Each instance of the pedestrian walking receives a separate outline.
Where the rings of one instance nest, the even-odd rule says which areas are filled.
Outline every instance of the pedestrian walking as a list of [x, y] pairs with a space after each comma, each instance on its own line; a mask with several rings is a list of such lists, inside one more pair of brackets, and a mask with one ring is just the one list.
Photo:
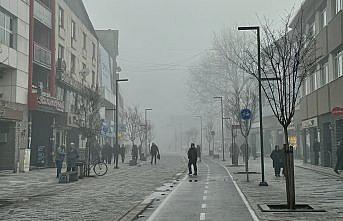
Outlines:
[[270, 156], [273, 161], [273, 166], [275, 173], [275, 175], [276, 177], [280, 177], [280, 172], [282, 167], [283, 169], [283, 164], [282, 149], [281, 152], [278, 145], [275, 145], [275, 149], [272, 152]]
[[343, 138], [340, 138], [342, 139], [338, 142], [337, 147], [337, 160], [334, 171], [335, 173], [340, 174], [339, 171], [339, 170], [343, 170]]
[[[191, 146], [188, 151], [188, 158], [189, 162], [188, 163], [189, 175], [193, 175], [192, 174], [196, 176], [197, 174], [197, 160], [198, 156], [197, 155], [197, 151], [195, 147], [195, 144], [193, 143], [191, 143]], [[192, 167], [193, 165], [194, 173], [192, 173], [192, 172]]]
[[111, 164], [112, 159], [113, 155], [113, 153], [111, 145], [107, 142], [106, 143], [104, 147], [104, 155], [105, 155], [104, 157], [106, 161], [107, 164]]
[[125, 160], [126, 148], [125, 150], [125, 146], [123, 143], [120, 149], [120, 153], [122, 162], [123, 164]]
[[152, 143], [150, 150], [151, 160], [151, 164], [153, 164], [153, 160], [156, 166], [156, 160], [157, 158], [160, 159], [160, 154], [158, 146], [154, 143]]
[[60, 178], [59, 177], [61, 173], [63, 163], [65, 156], [65, 148], [62, 144], [62, 146], [59, 146], [56, 151], [56, 160], [55, 158], [56, 166], [56, 170], [57, 170], [56, 174], [56, 178]]
[[79, 154], [76, 148], [74, 143], [70, 143], [69, 149], [67, 150], [69, 150], [67, 154], [67, 172], [72, 171], [76, 171], [76, 164], [79, 159]]
[[119, 153], [120, 145], [118, 144], [119, 145], [114, 144], [113, 150], [111, 147], [113, 154], [113, 161], [114, 165], [117, 165], [119, 162], [116, 161], [119, 160]]

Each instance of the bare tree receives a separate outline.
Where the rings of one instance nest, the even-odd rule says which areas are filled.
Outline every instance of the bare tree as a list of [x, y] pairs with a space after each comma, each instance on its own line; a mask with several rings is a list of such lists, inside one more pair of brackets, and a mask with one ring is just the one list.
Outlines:
[[[266, 98], [275, 116], [283, 128], [284, 135], [285, 157], [286, 155], [285, 167], [287, 202], [288, 209], [295, 209], [294, 163], [292, 156], [293, 149], [289, 146], [288, 127], [292, 122], [297, 104], [302, 85], [308, 75], [313, 73], [314, 65], [318, 59], [316, 56], [316, 44], [314, 39], [312, 33], [305, 34], [302, 9], [301, 9], [293, 20], [291, 20], [293, 14], [289, 14], [284, 21], [284, 27], [280, 30], [273, 30], [267, 22], [262, 27], [262, 32], [264, 37], [261, 43], [262, 47], [261, 52], [262, 61], [261, 74], [264, 80], [262, 86]], [[259, 80], [257, 67], [258, 62], [256, 52], [249, 47], [246, 47], [241, 50], [237, 49], [235, 60], [227, 56], [227, 59], [234, 62], [243, 70]]]
[[206, 139], [208, 143], [209, 153], [211, 149], [211, 143], [213, 138], [211, 134], [212, 130], [213, 132], [214, 126], [214, 122], [212, 118], [207, 118], [207, 121], [205, 127], [205, 139]]
[[126, 134], [129, 140], [131, 141], [132, 145], [134, 145], [137, 138], [138, 138], [141, 126], [141, 117], [138, 111], [138, 107], [137, 106], [135, 107], [128, 107], [124, 114], [124, 120], [127, 128], [126, 130]]

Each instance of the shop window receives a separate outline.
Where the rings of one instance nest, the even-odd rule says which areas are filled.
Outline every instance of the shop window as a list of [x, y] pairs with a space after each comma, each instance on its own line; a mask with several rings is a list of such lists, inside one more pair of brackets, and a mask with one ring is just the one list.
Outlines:
[[58, 59], [64, 59], [64, 47], [63, 46], [59, 44], [58, 47]]

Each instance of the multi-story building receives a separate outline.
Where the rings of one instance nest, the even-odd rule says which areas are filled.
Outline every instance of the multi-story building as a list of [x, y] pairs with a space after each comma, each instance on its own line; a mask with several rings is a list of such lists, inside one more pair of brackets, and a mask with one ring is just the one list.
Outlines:
[[0, 90], [0, 170], [12, 170], [17, 171], [19, 167], [23, 171], [23, 161], [19, 161], [25, 157], [24, 153], [27, 146], [28, 121], [27, 116], [28, 79], [29, 51], [29, 0], [12, 0], [10, 1], [1, 1], [0, 4]]
[[[303, 16], [303, 20], [306, 28], [307, 35], [312, 35], [316, 41], [316, 54], [319, 59], [313, 70], [312, 74], [308, 76], [302, 88], [302, 97], [300, 103], [300, 108], [301, 138], [301, 144], [303, 147], [304, 161], [308, 163], [331, 167], [334, 166], [337, 159], [336, 153], [338, 141], [343, 138], [343, 98], [342, 94], [343, 82], [343, 14], [342, 8], [343, 4], [342, 0], [306, 0], [296, 17]], [[319, 154], [316, 147], [317, 141], [320, 145]], [[316, 156], [319, 156], [319, 160], [316, 160]]]
[[30, 0], [30, 27], [29, 31], [30, 35], [29, 46], [29, 69], [28, 92], [29, 122], [29, 146], [31, 149], [31, 166], [51, 166], [53, 162], [56, 131], [55, 124], [61, 119], [64, 109], [63, 100], [56, 99], [56, 93], [55, 82], [56, 78], [55, 45], [55, 0]]
[[56, 33], [55, 37], [56, 45], [56, 54], [55, 58], [57, 62], [57, 73], [56, 96], [58, 100], [63, 100], [64, 104], [64, 121], [59, 125], [60, 131], [56, 134], [55, 141], [56, 145], [67, 145], [72, 142], [79, 148], [81, 152], [86, 148], [87, 141], [82, 133], [82, 127], [85, 126], [87, 119], [85, 119], [82, 109], [83, 102], [86, 98], [83, 93], [84, 89], [98, 92], [98, 41], [96, 33], [88, 15], [82, 0], [56, 0]]
[[[104, 106], [101, 110], [101, 118], [103, 121], [104, 129], [106, 129], [102, 131], [102, 143], [107, 142], [113, 145], [115, 141], [115, 125], [114, 127], [115, 119], [115, 91], [115, 83], [118, 78], [117, 72], [118, 70], [117, 62], [118, 50], [118, 30], [96, 30], [99, 40], [99, 82], [102, 95], [105, 101]], [[119, 111], [123, 109], [123, 103], [120, 98], [122, 97], [118, 93], [118, 101]]]

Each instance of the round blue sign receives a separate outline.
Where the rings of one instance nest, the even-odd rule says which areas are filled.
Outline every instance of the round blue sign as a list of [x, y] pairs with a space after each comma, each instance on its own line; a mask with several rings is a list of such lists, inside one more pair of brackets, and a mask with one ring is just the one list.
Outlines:
[[251, 110], [249, 109], [242, 109], [241, 112], [241, 117], [243, 120], [247, 120], [251, 119], [252, 115]]

